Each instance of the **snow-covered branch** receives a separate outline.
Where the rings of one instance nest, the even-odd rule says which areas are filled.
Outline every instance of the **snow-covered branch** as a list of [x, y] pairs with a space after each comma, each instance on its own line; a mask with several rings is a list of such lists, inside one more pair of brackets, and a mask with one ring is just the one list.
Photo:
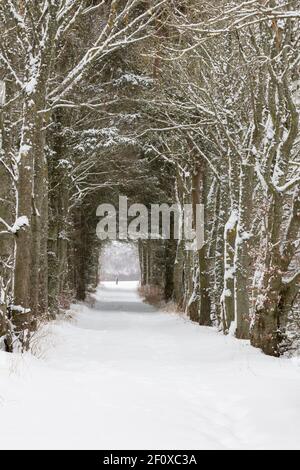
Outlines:
[[4, 225], [6, 229], [6, 231], [0, 233], [4, 233], [8, 234], [10, 233], [16, 235], [17, 235], [20, 230], [25, 228], [29, 226], [29, 222], [27, 217], [25, 216], [21, 216], [16, 219], [15, 223], [11, 226], [5, 222], [1, 217], [0, 220], [0, 224]]

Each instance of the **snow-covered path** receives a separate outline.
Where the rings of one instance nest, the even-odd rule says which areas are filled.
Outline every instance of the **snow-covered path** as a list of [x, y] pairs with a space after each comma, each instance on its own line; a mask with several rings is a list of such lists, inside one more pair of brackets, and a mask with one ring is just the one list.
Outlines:
[[51, 449], [157, 449], [300, 448], [300, 362], [284, 359], [278, 360], [264, 356], [245, 342], [222, 336], [212, 329], [202, 328], [175, 315], [159, 312], [140, 301], [133, 283], [121, 283], [117, 286], [108, 283], [96, 293], [94, 308], [81, 305], [75, 307], [75, 320], [71, 322], [57, 322], [50, 327], [50, 333], [41, 340], [43, 350], [48, 345], [42, 358], [38, 359], [28, 355], [22, 357], [0, 352], [0, 448]]

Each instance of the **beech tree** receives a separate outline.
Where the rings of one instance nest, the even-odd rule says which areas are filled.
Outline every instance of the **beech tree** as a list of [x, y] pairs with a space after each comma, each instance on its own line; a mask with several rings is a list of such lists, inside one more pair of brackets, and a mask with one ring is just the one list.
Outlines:
[[[203, 257], [201, 270], [188, 261], [185, 267], [194, 285], [187, 309], [193, 319], [200, 321], [208, 305], [214, 305], [210, 313], [226, 334], [230, 329], [240, 338], [251, 338], [252, 344], [261, 348], [268, 354], [279, 355], [285, 332], [286, 322], [297, 295], [299, 278], [293, 267], [296, 263], [299, 231], [297, 206], [299, 181], [297, 170], [299, 110], [297, 73], [299, 69], [298, 40], [298, 16], [296, 4], [269, 2], [267, 6], [259, 2], [248, 2], [234, 6], [234, 2], [220, 2], [221, 13], [205, 9], [206, 3], [194, 5], [194, 9], [174, 10], [170, 28], [176, 27], [178, 34], [160, 55], [161, 65], [161, 83], [166, 77], [166, 86], [162, 100], [164, 107], [160, 114], [160, 147], [152, 150], [163, 159], [173, 162], [178, 167], [178, 174], [190, 175], [188, 185], [176, 184], [185, 189], [186, 197], [191, 197], [207, 184], [213, 187], [205, 199], [207, 226], [210, 233], [207, 239], [207, 252]], [[210, 301], [206, 304], [200, 301], [201, 295], [207, 293], [207, 282], [210, 287]], [[187, 141], [180, 155], [174, 143], [178, 139]], [[149, 101], [155, 115], [157, 101]], [[287, 255], [284, 246], [294, 247]], [[196, 316], [189, 308], [196, 304]], [[201, 176], [198, 169], [204, 165], [205, 169]], [[257, 260], [264, 251], [260, 265]], [[201, 286], [201, 275], [205, 279]], [[196, 15], [199, 22], [193, 22]]]
[[[4, 219], [0, 219], [6, 231], [17, 235], [14, 240], [14, 258], [12, 302], [10, 308], [15, 330], [23, 345], [27, 348], [30, 335], [29, 331], [40, 314], [44, 314], [48, 308], [47, 243], [48, 209], [48, 169], [45, 151], [47, 127], [51, 125], [52, 113], [58, 108], [69, 106], [68, 99], [72, 90], [89, 72], [94, 65], [104, 60], [106, 56], [123, 47], [134, 43], [149, 35], [148, 29], [165, 1], [154, 1], [150, 10], [139, 0], [98, 2], [94, 5], [89, 2], [56, 0], [18, 2], [10, 0], [0, 4], [1, 23], [4, 30], [5, 41], [0, 53], [1, 65], [15, 95], [11, 99], [19, 102], [20, 128], [16, 131], [19, 136], [19, 144], [10, 156], [10, 167], [4, 166], [14, 181], [15, 199], [15, 221], [11, 227]], [[92, 33], [83, 52], [62, 75], [56, 69], [66, 36], [78, 21], [99, 12], [100, 25]], [[14, 54], [17, 48], [17, 58]]]

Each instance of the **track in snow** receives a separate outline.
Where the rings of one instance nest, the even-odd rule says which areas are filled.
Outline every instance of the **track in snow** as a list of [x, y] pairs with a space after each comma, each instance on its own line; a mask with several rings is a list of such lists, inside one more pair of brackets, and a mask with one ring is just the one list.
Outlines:
[[81, 304], [74, 307], [76, 313], [74, 322], [56, 322], [50, 326], [51, 334], [42, 340], [43, 349], [47, 348], [41, 360], [29, 355], [22, 357], [0, 352], [0, 419], [5, 425], [0, 427], [0, 448], [35, 449], [177, 449], [300, 448], [300, 367], [297, 361], [268, 358], [245, 342], [222, 336], [212, 329], [201, 327], [175, 315], [159, 312], [143, 302], [137, 295], [135, 283], [105, 284], [96, 295], [93, 309]]

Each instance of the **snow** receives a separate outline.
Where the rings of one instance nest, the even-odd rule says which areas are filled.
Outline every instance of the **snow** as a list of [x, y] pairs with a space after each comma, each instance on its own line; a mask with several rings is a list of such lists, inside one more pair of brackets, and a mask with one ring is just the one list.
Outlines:
[[152, 78], [146, 76], [133, 74], [134, 73], [126, 73], [119, 78], [113, 81], [115, 85], [130, 84], [135, 86], [139, 86], [139, 85], [147, 87], [155, 82]]
[[25, 92], [29, 95], [33, 94], [36, 88], [37, 84], [37, 80], [35, 76], [33, 76], [28, 82], [25, 86]]
[[27, 309], [21, 306], [17, 305], [10, 305], [10, 309], [15, 312], [21, 314], [26, 314], [30, 313], [31, 310], [27, 308]]
[[22, 144], [20, 147], [19, 154], [22, 155], [27, 155], [30, 151], [32, 147], [30, 145], [26, 144]]
[[6, 85], [5, 81], [1, 80], [0, 81], [0, 107], [4, 106], [6, 99]]
[[234, 209], [231, 213], [229, 218], [226, 224], [225, 223], [225, 228], [224, 232], [225, 234], [229, 231], [230, 231], [234, 230], [238, 221], [238, 212], [235, 210]]
[[136, 292], [136, 283], [128, 283], [107, 283], [98, 290], [90, 307], [82, 304], [72, 307], [75, 319], [55, 322], [40, 333], [33, 346], [37, 356], [0, 353], [0, 417], [5, 426], [0, 427], [0, 449], [140, 449], [300, 449], [300, 361], [295, 359], [277, 359], [265, 356], [246, 342], [219, 334], [213, 329], [201, 327], [175, 314], [158, 311], [141, 301]]
[[11, 228], [11, 232], [16, 234], [17, 232], [25, 226], [29, 226], [29, 221], [27, 216], [19, 216], [16, 221], [12, 227]]

